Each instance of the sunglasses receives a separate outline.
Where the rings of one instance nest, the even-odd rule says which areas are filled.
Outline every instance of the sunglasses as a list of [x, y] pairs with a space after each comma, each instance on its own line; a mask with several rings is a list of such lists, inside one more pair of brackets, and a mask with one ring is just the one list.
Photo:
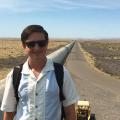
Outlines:
[[47, 45], [48, 41], [49, 40], [39, 40], [35, 41], [25, 42], [25, 44], [26, 44], [28, 48], [32, 48], [35, 47], [36, 43], [39, 47], [43, 47]]

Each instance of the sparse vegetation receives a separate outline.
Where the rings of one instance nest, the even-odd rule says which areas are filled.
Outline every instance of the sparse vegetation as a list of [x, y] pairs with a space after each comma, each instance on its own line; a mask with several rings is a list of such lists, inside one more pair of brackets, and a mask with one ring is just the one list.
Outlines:
[[83, 41], [85, 42], [80, 42], [82, 46], [82, 48], [86, 51], [91, 55], [92, 55], [91, 59], [93, 60], [94, 66], [101, 70], [102, 71], [107, 73], [113, 76], [119, 77], [120, 79], [120, 41]]

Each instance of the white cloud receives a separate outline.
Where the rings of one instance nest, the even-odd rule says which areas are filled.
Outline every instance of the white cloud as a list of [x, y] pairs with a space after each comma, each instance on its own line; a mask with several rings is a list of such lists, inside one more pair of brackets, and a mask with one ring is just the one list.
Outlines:
[[92, 8], [93, 9], [119, 9], [120, 7], [120, 0], [113, 0], [115, 1], [111, 0], [43, 0], [45, 1], [41, 0], [33, 0], [35, 1], [29, 0], [0, 0], [0, 9], [5, 9], [10, 10], [16, 12], [23, 12], [40, 11], [55, 10], [59, 9], [62, 10], [80, 9], [88, 8], [88, 9]]

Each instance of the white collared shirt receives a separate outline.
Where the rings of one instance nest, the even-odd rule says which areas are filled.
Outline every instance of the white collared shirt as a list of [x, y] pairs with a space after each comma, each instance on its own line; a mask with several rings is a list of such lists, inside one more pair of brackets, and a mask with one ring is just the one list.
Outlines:
[[[53, 61], [47, 58], [47, 61], [45, 66], [42, 70], [37, 79], [31, 70], [28, 65], [28, 61], [25, 62], [23, 66], [21, 80], [20, 79], [20, 84], [18, 90], [19, 100], [18, 105], [15, 97], [12, 81], [12, 76], [13, 70], [9, 73], [6, 79], [6, 84], [3, 99], [2, 103], [1, 108], [2, 111], [11, 112], [13, 112], [17, 110], [14, 120], [60, 120], [61, 118], [61, 104], [59, 96], [59, 88], [56, 79], [54, 70]], [[72, 79], [69, 73], [66, 69], [64, 66], [64, 74], [63, 93], [66, 99], [62, 102], [64, 106], [68, 106], [72, 104], [77, 102], [79, 100], [79, 96], [78, 96]], [[16, 103], [17, 105], [17, 109], [16, 107]]]

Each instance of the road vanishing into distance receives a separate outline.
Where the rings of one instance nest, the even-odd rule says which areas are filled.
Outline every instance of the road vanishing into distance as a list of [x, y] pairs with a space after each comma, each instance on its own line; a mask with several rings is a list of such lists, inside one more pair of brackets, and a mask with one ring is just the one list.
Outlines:
[[120, 78], [119, 80], [111, 77], [111, 76], [108, 75], [98, 71], [94, 69], [87, 63], [82, 53], [78, 44], [80, 43], [76, 43], [66, 61], [66, 64], [65, 64], [67, 68], [70, 72], [75, 82], [78, 92], [82, 101], [83, 100], [85, 99], [89, 101], [91, 106], [91, 111], [94, 115], [95, 113], [95, 120], [120, 120]]
[[[95, 120], [120, 120], [120, 80], [113, 78], [110, 76], [97, 71], [91, 67], [90, 66], [86, 61], [82, 53], [78, 44], [80, 43], [76, 43], [73, 48], [66, 61], [65, 66], [67, 67], [70, 72], [75, 82], [78, 92], [82, 101], [83, 100], [85, 99], [89, 101], [91, 106], [91, 110], [92, 114], [95, 114]], [[0, 120], [1, 120], [1, 112], [0, 114]], [[1, 90], [0, 92], [2, 92]]]

